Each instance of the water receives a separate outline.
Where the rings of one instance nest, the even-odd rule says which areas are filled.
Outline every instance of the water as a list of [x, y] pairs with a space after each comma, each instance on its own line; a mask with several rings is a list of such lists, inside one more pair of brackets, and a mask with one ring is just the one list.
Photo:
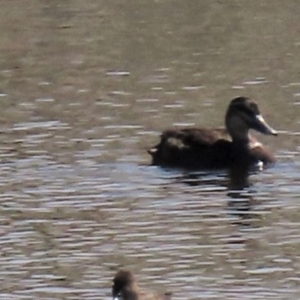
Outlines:
[[[131, 269], [136, 275], [143, 289], [173, 292], [173, 299], [299, 299], [299, 216], [300, 212], [299, 197], [299, 95], [300, 91], [298, 22], [300, 9], [297, 1], [262, 1], [255, 3], [248, 1], [137, 1], [37, 1], [0, 2], [0, 77], [1, 132], [0, 155], [0, 208], [0, 296], [5, 299], [110, 299], [112, 278], [119, 267]], [[166, 170], [148, 165], [151, 159], [145, 150], [157, 143], [161, 130], [174, 126], [222, 126], [225, 111], [230, 99], [238, 95], [256, 98], [268, 123], [280, 131], [279, 137], [258, 137], [274, 151], [278, 162], [272, 169], [250, 175], [251, 186], [240, 193], [229, 193], [227, 172], [207, 172], [189, 173], [178, 170]]]

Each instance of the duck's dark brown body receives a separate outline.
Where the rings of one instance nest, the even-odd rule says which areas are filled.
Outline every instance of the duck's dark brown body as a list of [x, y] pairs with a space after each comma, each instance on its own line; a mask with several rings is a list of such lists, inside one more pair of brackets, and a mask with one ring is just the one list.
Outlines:
[[[266, 164], [275, 162], [275, 158], [269, 150], [261, 145], [255, 138], [250, 136], [249, 144], [245, 145], [237, 144], [235, 146], [230, 137], [225, 129], [189, 128], [191, 129], [169, 130], [163, 132], [160, 143], [148, 151], [152, 156], [152, 164], [157, 165], [175, 167], [184, 167], [194, 169], [219, 169], [231, 167], [237, 159], [254, 164], [260, 161]], [[243, 157], [239, 157], [242, 153]]]
[[253, 102], [246, 98], [240, 97], [232, 101], [226, 115], [226, 124], [231, 130], [230, 135], [227, 129], [190, 128], [186, 129], [175, 129], [167, 130], [162, 133], [160, 142], [154, 147], [147, 151], [152, 157], [152, 164], [169, 167], [181, 167], [193, 169], [216, 169], [229, 168], [237, 164], [243, 165], [251, 165], [260, 162], [267, 164], [272, 163], [276, 160], [269, 150], [257, 141], [255, 138], [248, 134], [248, 129], [253, 128], [265, 134], [277, 135], [274, 129], [262, 126], [268, 126], [265, 122], [263, 125], [255, 123], [251, 124], [251, 118], [258, 116], [262, 118], [259, 113], [258, 108], [252, 112], [250, 108], [247, 112], [248, 106], [251, 106]]

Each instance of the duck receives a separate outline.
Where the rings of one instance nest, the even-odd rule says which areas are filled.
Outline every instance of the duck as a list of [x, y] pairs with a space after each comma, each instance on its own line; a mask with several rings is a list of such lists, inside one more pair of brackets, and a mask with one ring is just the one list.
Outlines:
[[254, 130], [265, 135], [277, 136], [277, 131], [270, 126], [264, 119], [255, 101], [247, 97], [240, 96], [230, 101], [225, 117], [225, 128], [178, 128], [165, 130], [161, 135], [160, 142], [155, 146], [149, 149], [148, 152], [152, 158], [152, 165], [167, 167], [172, 167], [194, 169], [224, 169], [239, 166], [245, 166], [245, 168], [252, 166], [257, 166], [261, 169], [270, 164], [275, 163], [275, 158], [271, 151], [249, 133], [250, 129]]
[[171, 300], [171, 293], [160, 294], [150, 293], [144, 292], [140, 290], [137, 284], [134, 274], [130, 271], [121, 269], [116, 274], [113, 280], [112, 291], [112, 296], [113, 300]]

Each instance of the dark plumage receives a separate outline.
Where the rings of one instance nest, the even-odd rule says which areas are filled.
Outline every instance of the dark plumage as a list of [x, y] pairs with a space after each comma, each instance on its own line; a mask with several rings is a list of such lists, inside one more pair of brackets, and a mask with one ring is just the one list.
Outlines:
[[260, 162], [266, 164], [276, 162], [272, 153], [248, 133], [249, 129], [253, 129], [265, 135], [277, 135], [277, 132], [266, 123], [260, 113], [257, 104], [252, 100], [245, 97], [238, 97], [231, 101], [225, 116], [226, 129], [191, 128], [185, 129], [175, 129], [167, 130], [162, 133], [160, 143], [147, 151], [152, 157], [152, 164], [169, 167], [179, 167], [195, 169], [218, 169], [229, 168], [235, 165], [254, 165]]
[[135, 279], [133, 273], [127, 270], [119, 270], [116, 274], [113, 281], [112, 294], [113, 300], [119, 299], [117, 300], [171, 300], [171, 293], [167, 293], [163, 295], [142, 292], [138, 287]]

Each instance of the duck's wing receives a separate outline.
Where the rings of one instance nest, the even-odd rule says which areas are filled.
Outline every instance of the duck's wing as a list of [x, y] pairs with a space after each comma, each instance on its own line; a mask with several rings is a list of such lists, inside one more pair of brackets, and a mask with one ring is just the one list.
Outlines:
[[174, 129], [163, 131], [160, 142], [154, 147], [148, 150], [148, 152], [152, 157], [152, 165], [178, 166], [190, 168], [221, 168], [227, 165], [231, 147], [231, 140], [225, 129], [221, 128], [214, 129], [198, 128], [190, 128], [186, 129]]
[[223, 128], [210, 129], [206, 128], [188, 128], [184, 129], [173, 129], [164, 131], [161, 136], [161, 143], [166, 143], [170, 144], [174, 146], [183, 147], [200, 147], [211, 146], [217, 142], [221, 140], [225, 140], [230, 141], [231, 139], [226, 130]]
[[152, 155], [152, 156], [157, 154], [157, 152], [165, 148], [178, 149], [178, 150], [209, 147], [213, 145], [218, 142], [231, 142], [231, 138], [225, 128], [217, 128], [213, 129], [201, 128], [188, 128], [184, 129], [172, 129], [166, 130], [162, 133], [160, 141], [157, 145], [149, 149], [148, 153]]

